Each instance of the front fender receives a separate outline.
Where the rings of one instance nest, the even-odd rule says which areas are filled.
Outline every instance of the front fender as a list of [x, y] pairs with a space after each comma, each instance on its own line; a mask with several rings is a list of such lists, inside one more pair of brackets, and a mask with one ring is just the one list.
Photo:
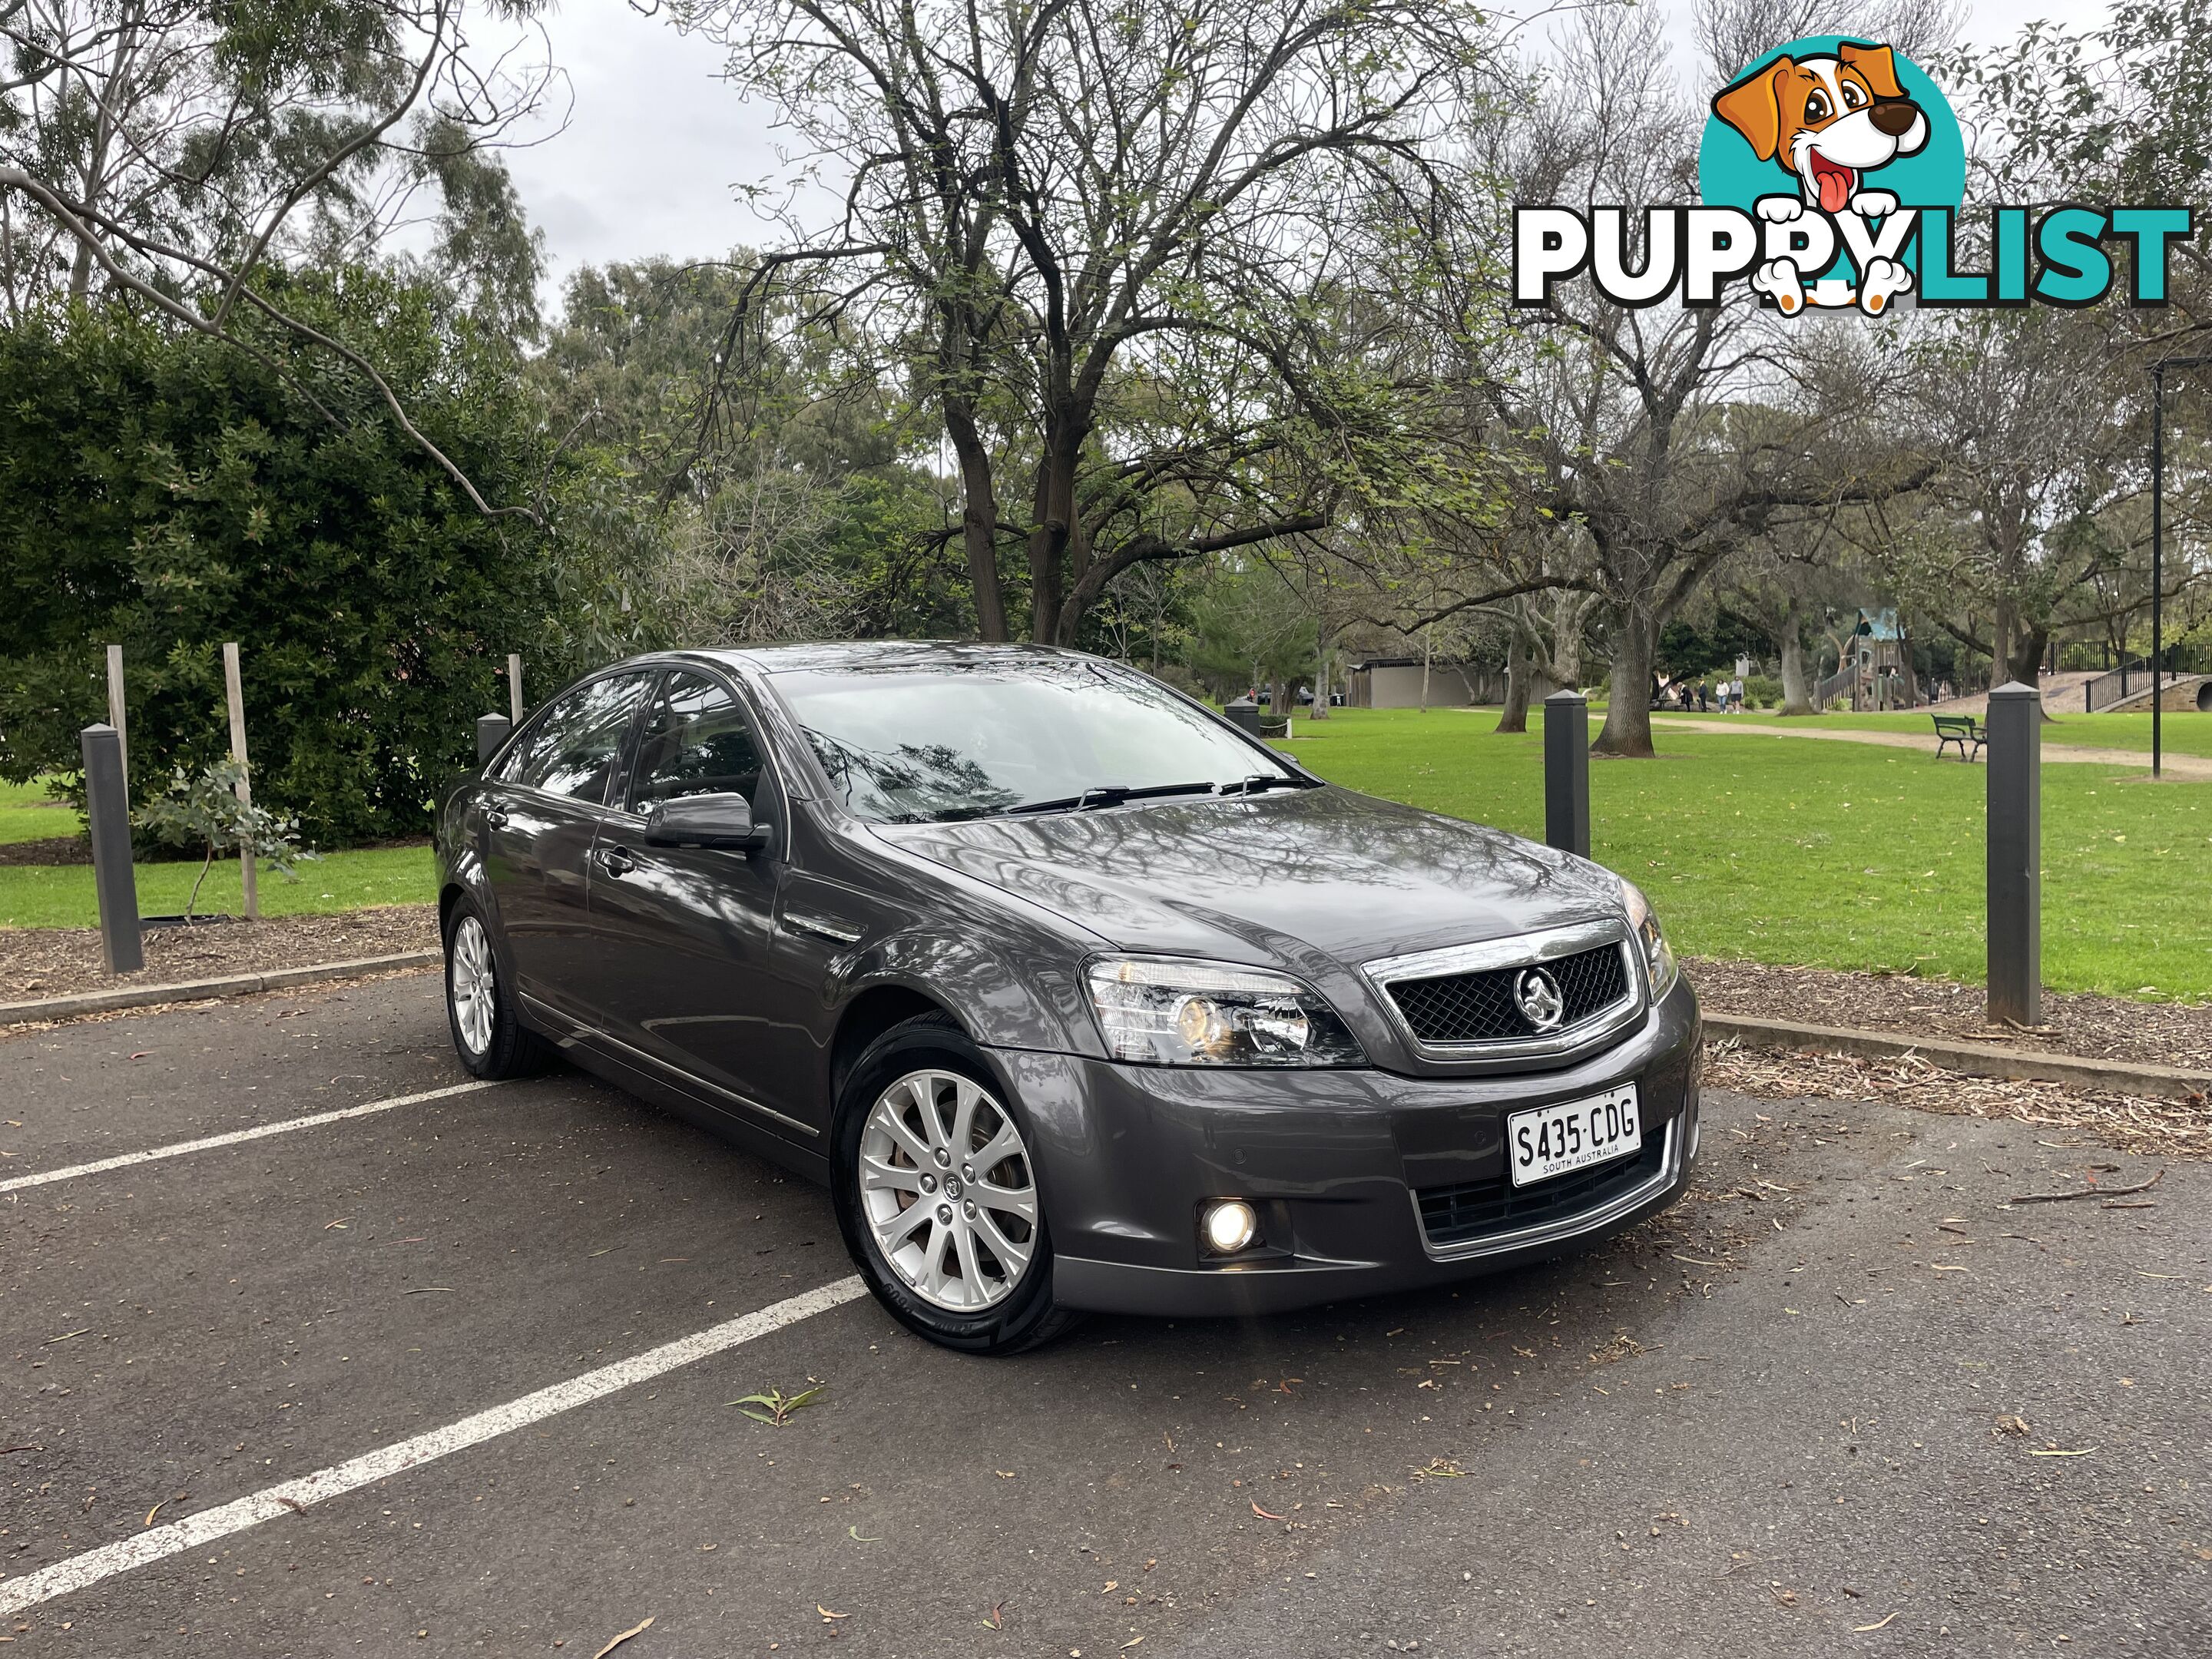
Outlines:
[[990, 934], [951, 925], [917, 925], [873, 941], [836, 965], [832, 998], [842, 1008], [873, 988], [892, 987], [913, 991], [946, 1008], [975, 1042], [986, 1047], [1105, 1056], [1081, 980], [1082, 951], [1063, 939], [1006, 927], [1003, 915]]

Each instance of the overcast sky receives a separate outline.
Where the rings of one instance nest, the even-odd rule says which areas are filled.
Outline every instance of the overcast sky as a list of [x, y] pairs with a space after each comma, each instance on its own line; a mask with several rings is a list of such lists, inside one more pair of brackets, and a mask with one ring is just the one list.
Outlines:
[[[553, 289], [577, 264], [664, 254], [682, 258], [712, 257], [740, 244], [768, 240], [768, 230], [734, 190], [784, 177], [771, 109], [744, 100], [720, 78], [723, 55], [711, 43], [680, 34], [665, 18], [642, 16], [624, 0], [569, 0], [544, 18], [553, 62], [566, 74], [571, 101], [566, 127], [509, 155], [510, 167], [532, 222], [545, 231]], [[1977, 0], [1967, 29], [1971, 38], [1985, 42], [2002, 38], [2033, 16], [2067, 15], [2078, 24], [2091, 9], [2066, 0]], [[1680, 21], [1688, 10], [1686, 0], [1661, 0]], [[1677, 28], [1678, 52], [1686, 57], [1686, 29]]]

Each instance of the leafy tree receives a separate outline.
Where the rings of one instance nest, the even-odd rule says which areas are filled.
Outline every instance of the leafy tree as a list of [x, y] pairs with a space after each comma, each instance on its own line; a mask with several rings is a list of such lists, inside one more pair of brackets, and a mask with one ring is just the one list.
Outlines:
[[[538, 253], [493, 149], [514, 119], [533, 108], [551, 72], [510, 52], [492, 62], [472, 52], [459, 0], [289, 0], [276, 5], [219, 0], [0, 0], [0, 297], [8, 323], [21, 325], [49, 304], [119, 303], [305, 373], [302, 344], [384, 399], [400, 428], [484, 512], [530, 511], [525, 503], [488, 501], [460, 465], [415, 422], [374, 352], [319, 327], [312, 311], [295, 307], [283, 271], [304, 263], [328, 269], [373, 261], [425, 183], [441, 195], [431, 263], [481, 323], [526, 335], [533, 327]], [[530, 15], [538, 0], [489, 0], [487, 10], [505, 22]]]
[[[256, 799], [325, 844], [421, 833], [436, 787], [469, 759], [473, 717], [504, 703], [493, 666], [508, 649], [558, 653], [557, 600], [542, 531], [526, 519], [488, 520], [370, 390], [286, 331], [268, 327], [252, 350], [114, 311], [40, 313], [0, 336], [0, 583], [10, 622], [0, 649], [0, 772], [15, 780], [77, 769], [77, 730], [102, 714], [102, 645], [122, 643], [129, 680], [131, 754], [140, 799], [176, 765], [196, 771], [226, 749], [219, 645], [240, 642]], [[487, 343], [465, 322], [441, 328], [438, 294], [356, 270], [283, 283], [283, 302], [320, 331], [372, 350], [435, 447], [512, 499], [538, 499], [544, 518], [568, 483], [501, 343]]]

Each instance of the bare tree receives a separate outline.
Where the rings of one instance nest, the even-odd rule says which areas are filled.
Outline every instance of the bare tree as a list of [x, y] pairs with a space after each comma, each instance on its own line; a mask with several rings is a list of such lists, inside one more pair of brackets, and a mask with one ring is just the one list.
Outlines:
[[[1000, 552], [1019, 546], [1035, 638], [1065, 641], [1115, 578], [1137, 564], [1248, 547], [1324, 528], [1345, 500], [1437, 465], [1437, 448], [1421, 441], [1419, 402], [1397, 395], [1355, 308], [1344, 304], [1387, 236], [1402, 259], [1425, 257], [1417, 227], [1441, 187], [1438, 135], [1478, 89], [1491, 61], [1488, 24], [1465, 0], [1386, 0], [1352, 8], [1318, 0], [1024, 0], [984, 10], [945, 0], [674, 0], [678, 21], [726, 46], [732, 82], [775, 101], [817, 169], [843, 192], [844, 214], [764, 260], [759, 286], [801, 285], [823, 309], [866, 312], [873, 337], [897, 345], [892, 366], [941, 417], [964, 489], [962, 539], [981, 633], [1004, 638], [1010, 629]], [[747, 330], [769, 314], [757, 303], [739, 306], [724, 369], [743, 367]]]

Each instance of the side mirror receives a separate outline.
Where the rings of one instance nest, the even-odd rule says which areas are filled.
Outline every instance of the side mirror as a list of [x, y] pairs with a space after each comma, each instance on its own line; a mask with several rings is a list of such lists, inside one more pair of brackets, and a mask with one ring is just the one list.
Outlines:
[[749, 801], [741, 793], [719, 793], [680, 797], [654, 803], [647, 810], [644, 841], [653, 846], [699, 848], [748, 852], [768, 845], [769, 827], [754, 822]]

